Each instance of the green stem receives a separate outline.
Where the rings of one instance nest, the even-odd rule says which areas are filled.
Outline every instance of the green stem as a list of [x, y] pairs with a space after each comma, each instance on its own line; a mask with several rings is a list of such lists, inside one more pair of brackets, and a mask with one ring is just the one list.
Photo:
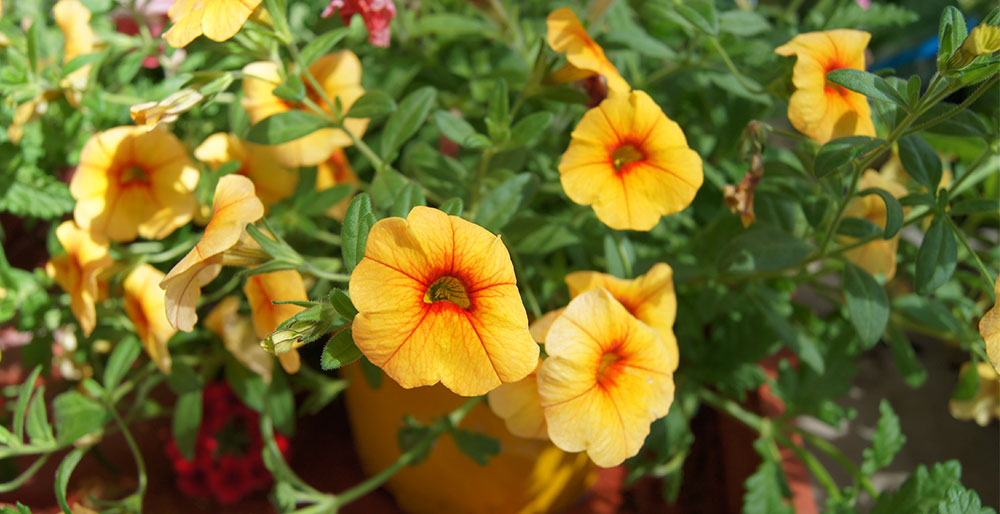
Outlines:
[[727, 414], [755, 430], [759, 432], [763, 429], [764, 419], [760, 416], [748, 411], [732, 400], [723, 397], [705, 388], [699, 388], [698, 393], [699, 397], [706, 403]]
[[799, 427], [796, 426], [791, 429], [805, 439], [808, 443], [827, 454], [852, 475], [855, 479], [873, 498], [879, 496], [873, 485], [865, 474], [834, 445], [824, 439], [813, 434]]
[[832, 477], [820, 461], [814, 455], [792, 441], [781, 433], [775, 433], [774, 436], [779, 443], [792, 451], [808, 467], [810, 471], [824, 487], [831, 498], [835, 500], [842, 499], [841, 491]]
[[755, 94], [764, 94], [767, 92], [751, 84], [748, 81], [738, 70], [728, 54], [719, 42], [717, 38], [713, 36], [709, 36], [708, 40], [719, 53], [730, 72], [734, 75], [741, 85], [749, 91]]
[[303, 260], [301, 267], [303, 271], [321, 278], [336, 282], [348, 282], [350, 279], [350, 275], [331, 273], [324, 270], [314, 265], [307, 260]]
[[138, 485], [136, 493], [139, 499], [140, 507], [147, 487], [147, 478], [146, 469], [143, 457], [136, 442], [126, 424], [117, 412], [113, 404], [108, 403], [106, 406], [122, 433], [131, 452], [136, 464], [138, 477]]
[[986, 289], [992, 296], [993, 287], [996, 281], [983, 262], [980, 257], [971, 246], [966, 237], [964, 232], [960, 229], [948, 215], [944, 215], [944, 217], [963, 246], [974, 259], [981, 273], [986, 281]]
[[931, 127], [959, 113], [967, 108], [995, 84], [1000, 80], [1000, 74], [994, 74], [991, 78], [984, 82], [962, 102], [954, 108], [947, 111], [931, 119], [909, 129], [907, 133], [914, 133]]
[[474, 214], [478, 206], [478, 202], [480, 197], [480, 191], [482, 186], [482, 182], [494, 153], [494, 149], [490, 147], [484, 150], [477, 169], [475, 178], [471, 193], [470, 204], [469, 209], [470, 213], [470, 217]]
[[6, 483], [0, 484], [0, 493], [5, 493], [16, 490], [28, 480], [34, 476], [37, 472], [46, 462], [52, 454], [50, 453], [41, 456], [32, 463], [27, 469], [14, 479]]

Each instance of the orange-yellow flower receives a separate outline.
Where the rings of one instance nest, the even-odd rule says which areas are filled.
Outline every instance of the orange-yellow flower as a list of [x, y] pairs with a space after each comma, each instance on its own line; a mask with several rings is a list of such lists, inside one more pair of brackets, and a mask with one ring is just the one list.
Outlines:
[[674, 371], [678, 363], [678, 348], [673, 329], [677, 306], [673, 283], [673, 270], [667, 263], [660, 263], [655, 265], [644, 275], [632, 280], [621, 279], [607, 274], [591, 271], [583, 271], [571, 273], [565, 277], [571, 297], [575, 297], [584, 292], [599, 288], [607, 290], [630, 314], [657, 331], [662, 341], [666, 345], [670, 371]]
[[85, 336], [89, 336], [96, 326], [96, 312], [95, 303], [99, 295], [98, 276], [114, 262], [108, 251], [108, 242], [103, 236], [91, 233], [80, 228], [72, 221], [65, 221], [56, 230], [56, 236], [67, 254], [54, 257], [46, 264], [46, 272], [60, 287], [70, 295], [72, 312], [77, 319]]
[[395, 217], [379, 220], [372, 229], [368, 238], [365, 256], [352, 273], [348, 291], [359, 312], [353, 323], [353, 337], [358, 347], [369, 359], [405, 388], [441, 383], [456, 393], [465, 396], [481, 395], [503, 383], [517, 382], [535, 369], [539, 351], [528, 330], [527, 316], [517, 288], [514, 271], [507, 249], [499, 237], [470, 222], [428, 207], [415, 207], [406, 219]]
[[557, 82], [564, 82], [583, 79], [596, 74], [604, 77], [610, 90], [620, 92], [627, 92], [631, 89], [628, 83], [622, 78], [617, 69], [607, 58], [602, 48], [591, 39], [579, 20], [570, 8], [564, 7], [550, 13], [547, 19], [547, 38], [549, 46], [556, 52], [565, 53], [568, 63], [562, 68], [554, 72], [550, 80]]
[[254, 144], [242, 140], [231, 134], [219, 132], [210, 136], [193, 152], [196, 158], [216, 169], [223, 164], [232, 161], [240, 162], [240, 167], [234, 172], [248, 177], [253, 181], [256, 193], [263, 203], [267, 207], [291, 196], [294, 192], [299, 179], [298, 173], [282, 165], [277, 158], [272, 147]]
[[[361, 83], [361, 64], [356, 55], [347, 50], [323, 56], [309, 66], [309, 71], [321, 86], [324, 92], [331, 101], [340, 101], [345, 113], [364, 92]], [[247, 111], [253, 124], [275, 114], [296, 109], [305, 109], [304, 105], [287, 101], [274, 95], [273, 90], [281, 81], [277, 65], [272, 62], [254, 62], [244, 67], [243, 71], [247, 77], [243, 81], [244, 96], [241, 103]], [[335, 149], [350, 146], [352, 142], [350, 136], [340, 129], [329, 128], [319, 130], [295, 140], [276, 145], [275, 150], [280, 160], [286, 165], [292, 167], [316, 165], [328, 159]], [[368, 119], [349, 118], [344, 123], [345, 128], [358, 137], [363, 136], [368, 124]], [[328, 106], [320, 94], [309, 85], [309, 81], [303, 78], [302, 82], [306, 85], [307, 97], [317, 105], [329, 110]]]
[[171, 359], [168, 348], [168, 341], [177, 332], [166, 319], [164, 293], [158, 286], [165, 274], [148, 264], [141, 264], [128, 275], [123, 283], [125, 304], [125, 310], [131, 320], [140, 339], [151, 360], [165, 373], [171, 373]]
[[70, 184], [70, 191], [77, 202], [74, 212], [74, 218], [81, 228], [106, 235], [112, 240], [126, 242], [140, 236], [150, 239], [162, 239], [191, 220], [196, 203], [192, 192], [198, 183], [199, 175], [181, 142], [174, 135], [162, 130], [149, 131], [141, 127], [126, 126], [113, 128], [90, 137], [81, 152], [79, 164]]
[[239, 315], [240, 299], [234, 296], [228, 296], [221, 301], [209, 312], [204, 321], [204, 326], [219, 335], [226, 349], [242, 364], [248, 369], [260, 375], [266, 383], [270, 383], [272, 379], [274, 360], [272, 356], [260, 347], [251, 321], [244, 316]]
[[985, 341], [987, 354], [994, 369], [998, 373], [1000, 373], [1000, 278], [999, 276], [994, 286], [994, 291], [997, 302], [990, 310], [985, 313], [979, 324], [979, 330], [981, 335]]
[[[973, 420], [981, 426], [987, 426], [993, 418], [1000, 418], [1000, 377], [990, 364], [981, 362], [976, 365], [976, 371], [979, 376], [979, 388], [972, 399], [959, 401], [952, 399], [949, 403], [949, 409], [952, 416], [960, 420]], [[960, 372], [965, 373], [970, 363], [965, 363]]]
[[176, 0], [167, 13], [174, 24], [163, 36], [172, 47], [179, 48], [185, 46], [202, 34], [214, 41], [220, 42], [232, 38], [240, 29], [261, 2], [261, 0]]
[[210, 282], [220, 273], [222, 265], [230, 263], [225, 258], [228, 254], [234, 259], [232, 263], [247, 263], [254, 260], [259, 249], [255, 249], [245, 232], [246, 225], [260, 219], [265, 211], [263, 205], [255, 193], [253, 182], [241, 175], [226, 175], [219, 180], [214, 196], [212, 217], [197, 245], [176, 265], [169, 272], [160, 284], [165, 291], [167, 318], [172, 325], [184, 331], [191, 331], [197, 319], [195, 308], [201, 293], [201, 287]]
[[503, 384], [488, 393], [487, 399], [489, 407], [496, 415], [504, 420], [507, 430], [512, 434], [519, 437], [538, 439], [548, 439], [547, 428], [539, 394], [537, 372], [533, 371], [522, 380], [512, 383]]
[[[302, 276], [296, 270], [282, 270], [250, 276], [244, 286], [244, 290], [251, 308], [254, 327], [258, 338], [262, 339], [278, 328], [280, 324], [303, 310], [304, 307], [291, 304], [274, 304], [273, 301], [309, 301]], [[286, 373], [296, 373], [301, 365], [298, 350], [294, 349], [277, 355]]]
[[786, 44], [776, 48], [775, 53], [784, 56], [798, 56], [793, 72], [793, 83], [796, 89], [789, 101], [788, 116], [791, 123], [796, 129], [820, 143], [825, 143], [833, 139], [855, 135], [875, 136], [870, 107], [864, 95], [850, 91], [827, 80], [827, 73], [839, 69], [865, 69], [865, 50], [871, 37], [871, 33], [850, 29], [833, 30], [799, 34]]
[[538, 388], [549, 436], [555, 445], [569, 452], [585, 451], [597, 465], [607, 467], [619, 464], [639, 451], [653, 421], [667, 414], [673, 399], [674, 390], [673, 375], [667, 350], [656, 331], [635, 318], [605, 289], [586, 291], [572, 300], [564, 313], [556, 319], [546, 337], [545, 348], [548, 355], [538, 369]]
[[634, 91], [627, 94], [613, 94], [585, 114], [573, 132], [571, 141], [559, 165], [562, 186], [571, 200], [579, 204], [592, 206], [598, 218], [613, 229], [651, 230], [659, 221], [659, 217], [680, 211], [690, 204], [703, 181], [701, 158], [689, 148], [681, 128], [666, 116], [655, 102], [643, 91]]
[[[59, 0], [53, 8], [54, 19], [64, 35], [64, 47], [63, 64], [67, 63], [77, 57], [94, 53], [95, 34], [90, 25], [91, 13], [79, 0]], [[73, 71], [60, 82], [60, 86], [67, 91], [67, 99], [74, 105], [78, 105], [81, 98], [81, 92], [86, 86], [90, 72], [91, 66], [87, 64]]]
[[[328, 159], [317, 166], [316, 189], [321, 191], [337, 185], [348, 184], [359, 186], [360, 182], [352, 169], [344, 151], [337, 148]], [[325, 211], [326, 215], [339, 221], [343, 221], [351, 198], [346, 198]]]
[[[896, 271], [896, 255], [900, 236], [899, 234], [888, 240], [879, 238], [844, 253], [846, 258], [872, 274], [883, 273], [887, 279], [891, 279]], [[876, 195], [866, 195], [853, 198], [845, 211], [845, 216], [867, 219], [879, 227], [885, 227], [887, 212], [883, 199]], [[870, 188], [880, 188], [899, 198], [907, 194], [906, 189], [897, 182], [873, 170], [866, 170], [859, 182], [859, 190]], [[841, 238], [844, 244], [850, 244], [857, 239], [845, 236]]]

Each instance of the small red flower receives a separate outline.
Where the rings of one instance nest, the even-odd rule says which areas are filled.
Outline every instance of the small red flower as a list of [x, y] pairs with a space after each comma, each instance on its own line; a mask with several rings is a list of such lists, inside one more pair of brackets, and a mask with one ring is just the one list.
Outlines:
[[365, 24], [369, 31], [369, 42], [373, 45], [381, 47], [389, 47], [391, 36], [390, 21], [396, 16], [396, 9], [392, 0], [331, 0], [328, 6], [320, 15], [325, 18], [333, 15], [339, 8], [341, 17], [345, 24], [349, 24], [351, 17], [355, 14], [361, 14]]

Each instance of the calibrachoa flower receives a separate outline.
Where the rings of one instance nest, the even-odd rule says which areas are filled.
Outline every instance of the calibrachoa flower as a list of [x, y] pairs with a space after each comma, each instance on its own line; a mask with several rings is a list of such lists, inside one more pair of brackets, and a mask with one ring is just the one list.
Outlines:
[[99, 294], [98, 277], [106, 269], [112, 265], [113, 260], [108, 251], [108, 242], [103, 236], [80, 229], [73, 221], [65, 221], [56, 230], [56, 236], [67, 254], [54, 257], [46, 263], [46, 272], [60, 287], [70, 295], [71, 310], [78, 321], [85, 336], [89, 336], [96, 326], [96, 312], [95, 303]]
[[[91, 13], [79, 0], [59, 0], [53, 8], [54, 19], [64, 35], [64, 47], [63, 64], [67, 63], [80, 56], [94, 53], [94, 49], [96, 37], [90, 25]], [[75, 106], [79, 105], [81, 94], [87, 83], [91, 68], [91, 64], [86, 64], [73, 71], [60, 82], [60, 86], [67, 90], [67, 99]]]
[[[882, 273], [888, 279], [892, 278], [896, 271], [896, 255], [900, 236], [898, 232], [893, 238], [887, 240], [880, 238], [845, 252], [844, 257], [872, 274]], [[876, 195], [866, 195], [853, 198], [845, 210], [845, 216], [867, 219], [879, 227], [885, 227], [887, 212], [883, 199]], [[880, 188], [899, 198], [907, 194], [907, 190], [899, 183], [873, 170], [866, 170], [859, 182], [859, 190], [870, 188]], [[846, 245], [857, 240], [843, 235], [842, 240]]]
[[272, 356], [260, 347], [253, 325], [249, 319], [239, 314], [241, 300], [234, 296], [228, 296], [221, 301], [209, 312], [204, 321], [204, 326], [216, 334], [221, 338], [226, 349], [242, 364], [248, 369], [260, 375], [266, 383], [270, 383], [272, 379], [274, 360]]
[[[978, 362], [975, 369], [979, 376], [979, 387], [973, 398], [966, 400], [950, 400], [949, 405], [950, 412], [953, 417], [960, 420], [973, 420], [981, 426], [987, 426], [993, 418], [1000, 418], [1000, 377], [989, 363]], [[968, 370], [969, 363], [965, 363], [961, 370], [962, 375]]]
[[240, 167], [234, 172], [248, 177], [253, 181], [256, 193], [266, 208], [290, 196], [294, 193], [299, 177], [297, 171], [289, 169], [280, 163], [272, 147], [250, 143], [242, 140], [231, 134], [217, 133], [208, 137], [194, 152], [196, 158], [216, 169], [223, 164], [232, 161], [240, 162]]
[[488, 393], [487, 399], [489, 407], [496, 415], [504, 420], [506, 428], [512, 434], [519, 437], [539, 439], [548, 439], [547, 428], [538, 389], [537, 369], [521, 380], [513, 383], [503, 384]]
[[261, 2], [261, 0], [176, 0], [167, 13], [174, 24], [163, 36], [172, 47], [179, 48], [185, 46], [202, 34], [214, 41], [220, 42], [232, 38], [240, 29]]
[[[282, 270], [249, 276], [243, 288], [251, 308], [254, 327], [258, 338], [264, 338], [278, 328], [280, 324], [303, 310], [303, 307], [291, 304], [276, 304], [272, 301], [309, 301], [302, 276], [296, 270]], [[300, 359], [297, 349], [293, 348], [288, 352], [277, 354], [282, 366], [288, 373], [296, 373], [300, 366]]]
[[360, 13], [369, 32], [369, 43], [375, 46], [388, 47], [390, 43], [391, 35], [390, 23], [397, 13], [393, 0], [330, 0], [329, 4], [320, 15], [325, 18], [331, 16], [338, 10], [341, 18], [345, 24], [349, 24], [352, 16]]
[[364, 257], [351, 274], [349, 286], [350, 296], [359, 312], [353, 323], [353, 337], [358, 347], [369, 359], [405, 388], [441, 383], [457, 394], [468, 396], [481, 395], [502, 384], [521, 380], [535, 368], [539, 351], [528, 330], [527, 316], [518, 291], [513, 267], [507, 249], [499, 237], [468, 221], [428, 207], [415, 207], [406, 219], [395, 217], [379, 220], [370, 231]]
[[989, 311], [985, 313], [979, 324], [979, 330], [981, 335], [985, 341], [987, 354], [994, 369], [1000, 374], [1000, 277], [998, 277], [994, 287], [994, 291], [997, 302]]
[[[340, 101], [343, 111], [347, 112], [356, 100], [363, 95], [364, 90], [361, 86], [361, 64], [356, 55], [348, 50], [322, 56], [309, 66], [309, 70], [331, 101]], [[305, 109], [304, 105], [290, 102], [274, 95], [272, 90], [282, 82], [277, 65], [270, 61], [249, 63], [243, 70], [246, 76], [243, 81], [244, 96], [241, 101], [253, 124], [275, 114], [296, 109]], [[328, 159], [335, 149], [350, 146], [353, 140], [342, 129], [328, 128], [318, 130], [301, 138], [274, 146], [278, 158], [286, 165], [292, 167], [316, 165]], [[352, 118], [343, 122], [346, 129], [359, 138], [364, 134], [369, 120]], [[309, 85], [309, 81], [303, 78], [308, 98], [328, 111], [329, 107], [320, 94]]]
[[140, 236], [150, 239], [162, 239], [191, 220], [196, 203], [192, 192], [198, 183], [199, 175], [182, 144], [174, 135], [162, 130], [148, 130], [142, 127], [125, 126], [113, 128], [92, 136], [82, 148], [79, 164], [70, 184], [70, 191], [77, 201], [73, 217], [82, 228], [107, 235], [112, 240], [126, 242]]
[[165, 291], [167, 317], [172, 325], [184, 331], [191, 331], [197, 319], [195, 308], [203, 285], [207, 284], [219, 274], [223, 264], [251, 265], [260, 263], [262, 259], [261, 252], [246, 234], [245, 227], [261, 218], [264, 212], [263, 204], [256, 196], [253, 183], [243, 175], [226, 175], [219, 180], [214, 196], [212, 217], [197, 245], [168, 273], [160, 285]]
[[598, 218], [613, 229], [651, 230], [659, 221], [659, 217], [680, 211], [690, 204], [703, 181], [701, 158], [687, 144], [685, 136], [677, 124], [665, 116], [659, 106], [643, 91], [634, 91], [630, 93], [612, 94], [597, 107], [588, 111], [574, 130], [571, 141], [559, 165], [562, 186], [571, 200], [579, 204], [592, 206]]
[[775, 53], [786, 57], [795, 55], [797, 59], [793, 72], [793, 83], [796, 89], [789, 101], [788, 116], [791, 123], [796, 129], [820, 143], [825, 143], [833, 139], [855, 135], [875, 136], [870, 107], [865, 96], [827, 81], [827, 74], [834, 70], [848, 68], [865, 70], [865, 50], [871, 36], [868, 32], [846, 29], [833, 30], [800, 34], [784, 45], [776, 48]]
[[572, 300], [564, 313], [555, 320], [546, 337], [545, 348], [548, 356], [538, 368], [538, 389], [550, 439], [563, 450], [573, 452], [585, 451], [597, 465], [606, 467], [618, 465], [627, 458], [636, 455], [643, 443], [653, 421], [667, 414], [674, 395], [673, 374], [666, 348], [655, 331], [635, 318], [605, 289], [597, 289], [583, 293]]
[[166, 320], [164, 293], [157, 285], [164, 278], [164, 274], [150, 265], [144, 263], [136, 267], [125, 279], [123, 285], [124, 289], [125, 309], [150, 359], [165, 373], [171, 373], [171, 359], [168, 348], [168, 340], [178, 331]]
[[[340, 149], [336, 149], [329, 158], [317, 166], [316, 189], [321, 191], [337, 185], [348, 184], [360, 187], [360, 181], [353, 171], [344, 151]], [[352, 199], [347, 198], [327, 209], [324, 214], [339, 221], [343, 221], [346, 211]]]
[[565, 82], [583, 79], [597, 74], [604, 77], [610, 90], [618, 92], [627, 92], [631, 89], [628, 83], [623, 79], [614, 65], [607, 59], [602, 48], [591, 39], [579, 20], [570, 8], [564, 7], [552, 12], [547, 19], [547, 38], [549, 46], [556, 52], [565, 53], [568, 63], [562, 68], [553, 73], [549, 80], [556, 82]]

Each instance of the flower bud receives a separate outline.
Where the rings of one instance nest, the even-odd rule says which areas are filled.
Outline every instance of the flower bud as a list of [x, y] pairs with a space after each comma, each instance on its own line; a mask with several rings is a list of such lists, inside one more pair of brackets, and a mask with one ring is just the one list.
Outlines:
[[139, 125], [145, 125], [147, 129], [152, 129], [161, 123], [169, 123], [177, 120], [180, 114], [190, 109], [199, 103], [204, 97], [197, 91], [190, 89], [185, 89], [172, 94], [158, 102], [147, 102], [134, 105], [130, 107], [130, 114], [134, 122]]
[[977, 57], [991, 54], [1000, 49], [1000, 27], [985, 24], [981, 24], [973, 29], [968, 35], [960, 47], [948, 61], [948, 68], [955, 70], [963, 68], [972, 63]]
[[300, 347], [330, 332], [337, 315], [331, 304], [325, 303], [319, 303], [302, 311], [284, 322], [274, 331], [259, 342], [261, 348], [274, 355], [279, 355]]

